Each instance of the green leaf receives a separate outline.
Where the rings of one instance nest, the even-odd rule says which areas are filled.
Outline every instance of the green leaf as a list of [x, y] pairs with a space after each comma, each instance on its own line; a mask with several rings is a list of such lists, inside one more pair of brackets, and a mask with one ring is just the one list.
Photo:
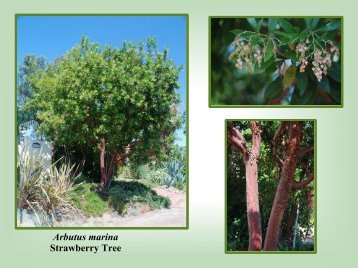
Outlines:
[[280, 45], [284, 45], [290, 43], [291, 43], [292, 39], [291, 38], [291, 34], [286, 33], [281, 31], [274, 31], [275, 34], [280, 36], [279, 38], [281, 42]]
[[293, 26], [288, 20], [284, 19], [278, 19], [280, 24], [284, 30], [285, 32], [290, 33], [295, 33], [296, 31], [296, 30]]
[[272, 73], [278, 70], [278, 69], [275, 59], [274, 62], [266, 68], [265, 67], [265, 72], [268, 73]]
[[304, 18], [306, 25], [307, 29], [310, 30], [314, 30], [317, 26], [319, 22], [320, 18]]
[[307, 37], [309, 33], [310, 32], [306, 29], [305, 29], [301, 31], [299, 35], [300, 39], [300, 42], [303, 42]]
[[309, 84], [308, 87], [303, 95], [300, 95], [299, 89], [297, 87], [295, 88], [291, 98], [290, 104], [295, 105], [313, 105], [316, 99], [317, 93], [317, 86], [313, 83], [311, 84]]
[[274, 54], [273, 52], [273, 48], [274, 46], [272, 42], [270, 42], [267, 44], [265, 56], [264, 57], [264, 61], [266, 61], [271, 58]]
[[256, 29], [257, 33], [258, 31], [259, 33], [263, 22], [263, 18], [261, 19], [260, 20], [257, 25]]
[[281, 79], [277, 78], [277, 79], [270, 83], [266, 89], [265, 94], [264, 92], [264, 97], [267, 103], [268, 102], [272, 100], [279, 97], [282, 93], [283, 92], [281, 84]]
[[255, 18], [247, 18], [248, 23], [250, 24], [254, 31], [255, 30], [256, 32], [258, 24]]
[[341, 24], [339, 19], [338, 21], [331, 23], [333, 22], [328, 23], [324, 26], [316, 30], [317, 33], [323, 33], [335, 30], [341, 27], [340, 26]]
[[300, 34], [298, 33], [294, 33], [290, 34], [290, 36], [291, 42], [299, 38], [300, 36]]
[[274, 56], [274, 52], [273, 54], [272, 50], [268, 50], [264, 56], [264, 60], [265, 62], [272, 58]]
[[229, 31], [235, 35], [235, 36], [239, 34], [240, 34], [246, 30], [238, 29], [233, 30]]
[[262, 41], [260, 40], [262, 39], [256, 36], [253, 36], [250, 40], [250, 42], [253, 47], [256, 46], [256, 45], [261, 43]]
[[335, 81], [331, 80], [330, 83], [330, 94], [329, 94], [332, 98], [333, 100], [339, 104], [341, 103], [341, 84]]
[[280, 31], [276, 30], [275, 29], [274, 34], [282, 36], [289, 38], [292, 36], [288, 33], [287, 33]]
[[299, 101], [300, 97], [299, 89], [296, 87], [294, 90], [292, 95], [291, 98], [290, 104], [293, 105], [299, 105]]
[[276, 27], [278, 23], [278, 19], [276, 18], [268, 18], [268, 30], [270, 33], [275, 31], [276, 29]]
[[317, 95], [317, 86], [314, 84], [311, 85], [313, 86], [309, 86], [305, 93], [301, 97], [299, 103], [303, 105], [313, 105], [316, 99]]
[[307, 88], [309, 75], [308, 74], [307, 72], [302, 72], [304, 73], [299, 72], [296, 77], [297, 77], [297, 81], [296, 86], [299, 90], [300, 95], [303, 95], [305, 92]]
[[321, 81], [319, 81], [321, 82], [317, 81], [318, 86], [323, 89], [329, 94], [330, 94], [330, 83], [327, 77], [325, 76], [323, 76]]
[[268, 68], [273, 64], [275, 63], [275, 57], [273, 55], [273, 54], [270, 56], [272, 57], [267, 60], [266, 59], [262, 65], [262, 69], [264, 69], [264, 70]]
[[283, 89], [290, 88], [295, 80], [296, 80], [296, 73], [297, 69], [295, 65], [292, 64], [287, 70], [283, 78], [282, 84], [283, 88]]
[[330, 68], [328, 72], [328, 76], [330, 77], [336, 81], [340, 83], [341, 81], [341, 67], [340, 63], [333, 63], [331, 68]]

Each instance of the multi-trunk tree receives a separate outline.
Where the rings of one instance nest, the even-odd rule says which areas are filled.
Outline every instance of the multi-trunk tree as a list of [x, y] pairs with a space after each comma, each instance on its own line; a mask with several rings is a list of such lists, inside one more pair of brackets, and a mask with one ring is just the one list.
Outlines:
[[122, 48], [114, 48], [107, 46], [103, 49], [100, 44], [90, 42], [88, 38], [83, 37], [80, 43], [30, 80], [34, 91], [33, 97], [26, 102], [24, 109], [37, 110], [37, 117], [41, 123], [39, 129], [46, 137], [52, 141], [55, 147], [80, 148], [84, 156], [90, 151], [97, 150], [99, 157], [99, 165], [101, 176], [101, 185], [107, 189], [112, 181], [115, 163], [134, 155], [137, 161], [148, 160], [149, 156], [160, 157], [174, 140], [174, 133], [181, 123], [181, 117], [177, 107], [180, 100], [177, 91], [179, 87], [178, 78], [181, 67], [175, 66], [172, 60], [168, 59], [167, 50], [158, 51], [154, 39], [147, 39], [147, 43], [130, 44], [124, 43]]
[[[314, 143], [314, 121], [283, 121], [277, 127], [263, 122], [259, 128], [259, 122], [249, 121], [249, 127], [245, 129], [246, 136], [248, 128], [251, 135], [250, 139], [251, 149], [243, 134], [243, 127], [237, 127], [237, 122], [229, 122], [227, 133], [228, 142], [241, 153], [244, 163], [246, 179], [246, 198], [247, 214], [249, 234], [249, 250], [260, 250], [271, 251], [277, 249], [283, 217], [290, 196], [293, 190], [304, 188], [313, 181], [313, 169], [314, 163], [313, 159]], [[259, 204], [258, 175], [262, 163], [259, 160], [262, 131], [265, 131], [264, 145], [269, 145], [272, 156], [278, 166], [272, 166], [272, 170], [278, 167], [279, 180], [276, 187], [275, 194], [265, 234], [264, 245], [262, 246], [262, 240], [260, 220], [260, 207], [269, 205], [267, 204]]]

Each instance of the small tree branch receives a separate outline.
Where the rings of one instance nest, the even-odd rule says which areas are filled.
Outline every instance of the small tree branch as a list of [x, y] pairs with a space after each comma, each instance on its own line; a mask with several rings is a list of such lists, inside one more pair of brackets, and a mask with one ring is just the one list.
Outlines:
[[246, 156], [248, 152], [246, 147], [244, 145], [243, 147], [242, 141], [239, 140], [238, 137], [231, 135], [228, 133], [227, 136], [229, 143], [230, 141], [233, 146], [234, 146], [241, 152], [243, 156]]
[[246, 141], [244, 137], [240, 131], [235, 127], [231, 124], [228, 124], [227, 136], [228, 140], [229, 141], [241, 152], [244, 157], [246, 157], [248, 153], [248, 150], [246, 145]]
[[303, 156], [307, 153], [313, 150], [314, 150], [314, 146], [309, 146], [305, 147], [300, 147], [298, 150], [298, 154], [297, 152], [298, 157], [302, 157]]
[[304, 188], [310, 183], [314, 180], [314, 174], [312, 173], [308, 175], [306, 179], [299, 182], [294, 180], [292, 186], [293, 188], [298, 189], [302, 189]]
[[138, 138], [136, 139], [128, 144], [128, 145], [123, 148], [123, 152], [122, 153], [118, 153], [119, 156], [120, 154], [120, 158], [124, 159], [128, 157], [135, 149], [136, 145], [142, 140], [142, 138]]
[[237, 136], [245, 145], [246, 147], [246, 143], [247, 144], [245, 139], [241, 132], [235, 127], [231, 124], [228, 125], [229, 130], [233, 132], [235, 136]]

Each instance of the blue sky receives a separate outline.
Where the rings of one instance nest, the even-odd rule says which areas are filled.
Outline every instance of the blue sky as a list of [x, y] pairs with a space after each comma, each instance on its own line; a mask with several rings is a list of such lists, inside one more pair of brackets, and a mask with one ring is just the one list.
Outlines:
[[[17, 38], [18, 42], [17, 51], [18, 67], [22, 63], [25, 56], [30, 54], [34, 54], [38, 56], [44, 56], [48, 61], [52, 61], [64, 54], [75, 45], [79, 43], [82, 36], [88, 36], [92, 42], [96, 42], [114, 47], [121, 47], [123, 41], [129, 41], [136, 43], [140, 40], [144, 40], [148, 37], [155, 37], [157, 42], [158, 49], [162, 50], [165, 48], [169, 48], [169, 57], [174, 60], [176, 65], [183, 65], [184, 69], [180, 74], [179, 79], [180, 87], [179, 91], [182, 101], [179, 107], [181, 112], [185, 110], [186, 96], [186, 33], [186, 16], [18, 16], [18, 25]], [[181, 145], [185, 145], [185, 135], [179, 130], [178, 135], [177, 143]]]

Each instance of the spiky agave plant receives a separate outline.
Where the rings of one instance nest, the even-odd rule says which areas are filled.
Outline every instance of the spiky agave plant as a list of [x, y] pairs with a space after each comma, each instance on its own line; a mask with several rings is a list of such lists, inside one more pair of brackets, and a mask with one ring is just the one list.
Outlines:
[[58, 220], [58, 215], [56, 215], [56, 210], [60, 208], [76, 209], [73, 205], [69, 196], [69, 194], [74, 188], [73, 181], [78, 175], [76, 177], [74, 170], [75, 166], [65, 162], [61, 164], [59, 168], [56, 167], [57, 162], [51, 165], [51, 167], [47, 170], [44, 168], [46, 159], [41, 153], [36, 157], [27, 152], [27, 150], [23, 150], [19, 155], [17, 166], [18, 170], [17, 185], [17, 194], [18, 208], [20, 211], [20, 222], [22, 221], [21, 217], [23, 209], [31, 212], [35, 215], [37, 222], [35, 222], [36, 225], [45, 226], [53, 225], [54, 221]]
[[166, 163], [165, 168], [168, 175], [167, 179], [165, 181], [166, 186], [169, 187], [173, 185], [174, 184], [183, 184], [185, 181], [185, 163], [183, 162], [177, 161], [174, 161]]

